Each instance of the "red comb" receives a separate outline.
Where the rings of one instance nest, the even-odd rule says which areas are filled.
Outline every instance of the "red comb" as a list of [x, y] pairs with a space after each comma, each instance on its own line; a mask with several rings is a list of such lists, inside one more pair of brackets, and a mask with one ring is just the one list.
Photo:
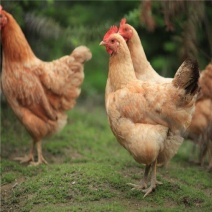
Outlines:
[[120, 23], [120, 27], [121, 26], [125, 24], [126, 24], [126, 18], [123, 18]]
[[3, 8], [0, 4], [0, 12]]
[[118, 27], [116, 26], [111, 26], [110, 28], [104, 36], [103, 40], [107, 39], [110, 35], [118, 32]]

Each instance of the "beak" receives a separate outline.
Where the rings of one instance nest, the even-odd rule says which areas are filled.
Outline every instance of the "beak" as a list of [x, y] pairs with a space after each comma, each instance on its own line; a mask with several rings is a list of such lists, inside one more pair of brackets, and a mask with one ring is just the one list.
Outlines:
[[101, 41], [99, 45], [101, 46], [105, 46], [106, 44], [106, 42], [102, 41]]

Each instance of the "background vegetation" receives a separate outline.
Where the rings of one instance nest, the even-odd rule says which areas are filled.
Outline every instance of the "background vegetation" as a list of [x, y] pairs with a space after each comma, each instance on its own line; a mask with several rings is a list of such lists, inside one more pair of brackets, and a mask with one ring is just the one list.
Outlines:
[[58, 58], [65, 54], [69, 54], [76, 46], [84, 44], [90, 48], [93, 54], [93, 59], [87, 64], [85, 73], [86, 77], [83, 87], [83, 98], [89, 94], [99, 94], [103, 96], [108, 67], [108, 56], [104, 48], [99, 46], [99, 44], [107, 30], [112, 25], [119, 25], [121, 18], [126, 17], [129, 23], [133, 25], [137, 30], [140, 36], [146, 55], [153, 66], [162, 76], [172, 77], [185, 57], [190, 56], [196, 57], [202, 70], [208, 64], [212, 57], [212, 24], [212, 1], [206, 1], [138, 1], [61, 1], [51, 0], [37, 1], [25, 0], [21, 1], [7, 0], [3, 0], [2, 4], [5, 9], [12, 13], [22, 28], [29, 42], [37, 56], [44, 60], [50, 60]]
[[167, 168], [158, 169], [158, 177], [164, 184], [158, 187], [156, 191], [144, 200], [140, 192], [130, 190], [126, 183], [130, 182], [139, 183], [144, 167], [136, 163], [132, 158], [116, 141], [109, 128], [104, 108], [104, 91], [108, 68], [108, 56], [104, 48], [99, 45], [105, 33], [111, 25], [119, 25], [121, 18], [125, 17], [138, 31], [147, 56], [154, 68], [163, 76], [172, 77], [185, 57], [190, 56], [197, 58], [201, 70], [207, 65], [212, 57], [211, 25], [212, 21], [212, 1], [206, 1], [106, 1], [58, 1], [54, 0], [34, 1], [28, 0], [18, 1], [4, 0], [0, 2], [5, 9], [13, 15], [23, 30], [35, 54], [41, 59], [50, 61], [70, 53], [77, 45], [87, 45], [93, 53], [93, 59], [85, 65], [85, 79], [79, 101], [75, 108], [68, 113], [69, 117], [68, 124], [62, 132], [43, 142], [44, 155], [49, 163], [49, 166], [31, 167], [19, 164], [12, 159], [28, 152], [30, 138], [5, 102], [1, 102], [1, 211], [122, 211], [208, 211], [212, 211], [212, 187], [211, 174], [188, 161], [192, 159], [197, 159], [197, 155], [193, 153], [192, 144], [185, 140], [179, 152], [170, 163]]

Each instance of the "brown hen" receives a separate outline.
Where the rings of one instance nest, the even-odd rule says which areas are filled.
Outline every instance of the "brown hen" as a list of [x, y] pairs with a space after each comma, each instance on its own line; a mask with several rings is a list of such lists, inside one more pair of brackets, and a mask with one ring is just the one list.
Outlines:
[[[59, 131], [65, 126], [67, 120], [67, 116], [64, 112], [73, 108], [76, 102], [76, 98], [80, 95], [80, 87], [84, 78], [84, 62], [85, 62], [91, 59], [92, 55], [89, 49], [84, 46], [77, 47], [71, 54], [50, 62], [45, 62], [39, 59], [35, 56], [18, 24], [11, 14], [2, 9], [2, 6], [0, 9], [0, 18], [1, 38], [3, 49], [3, 66], [1, 82], [3, 92], [10, 106], [19, 119], [31, 136], [33, 140], [32, 147], [28, 156], [21, 158], [15, 158], [23, 162], [31, 162], [31, 164], [36, 165], [43, 163], [47, 163], [42, 154], [41, 139]], [[38, 161], [34, 163], [34, 158], [33, 153], [35, 144], [37, 147]]]

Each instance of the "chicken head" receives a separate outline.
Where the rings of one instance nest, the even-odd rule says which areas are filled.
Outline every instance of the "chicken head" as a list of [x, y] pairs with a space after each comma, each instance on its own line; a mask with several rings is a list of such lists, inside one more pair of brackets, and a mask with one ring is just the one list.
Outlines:
[[104, 39], [100, 42], [100, 46], [101, 45], [106, 47], [106, 51], [111, 55], [112, 53], [117, 51], [117, 48], [119, 44], [119, 42], [113, 39], [109, 38], [111, 34], [119, 32], [118, 31], [118, 27], [116, 26], [112, 26], [108, 31], [103, 38]]
[[120, 23], [119, 31], [118, 31], [125, 40], [127, 42], [133, 35], [133, 29], [132, 31], [131, 26], [126, 23], [126, 19], [124, 18], [123, 18]]
[[0, 4], [0, 31], [7, 23], [7, 18], [4, 13], [3, 10], [3, 8]]

